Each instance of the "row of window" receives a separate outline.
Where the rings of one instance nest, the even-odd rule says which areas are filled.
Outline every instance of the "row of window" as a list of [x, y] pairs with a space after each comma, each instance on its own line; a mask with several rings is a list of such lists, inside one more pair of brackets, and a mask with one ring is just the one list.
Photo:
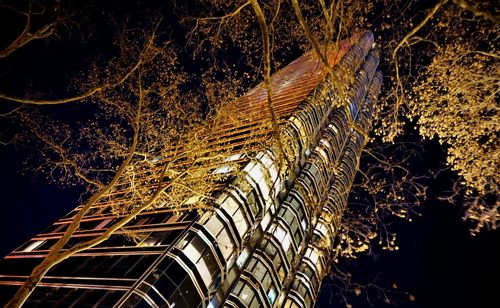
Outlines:
[[[308, 108], [301, 108], [297, 114], [291, 116], [289, 120], [291, 125], [287, 127], [287, 134], [293, 138], [297, 143], [298, 153], [304, 154], [316, 133], [321, 127], [320, 123], [332, 106], [328, 102], [332, 103], [335, 99], [334, 90], [331, 83], [327, 81], [321, 84], [306, 104]], [[369, 30], [360, 38], [357, 44], [353, 46], [340, 62], [336, 68], [342, 72], [342, 68], [354, 71], [360, 64], [366, 54], [373, 44], [373, 35]], [[323, 96], [320, 104], [314, 104], [317, 100], [319, 95]], [[356, 108], [355, 104], [351, 104], [351, 108]]]
[[323, 251], [312, 245], [308, 245], [300, 266], [300, 270], [295, 273], [293, 282], [291, 288], [287, 294], [284, 303], [284, 307], [311, 307], [315, 300], [317, 292], [321, 284], [322, 278], [326, 273], [328, 262], [328, 255]]
[[114, 307], [116, 301], [126, 292], [123, 290], [112, 290], [102, 289], [82, 288], [78, 289], [68, 288], [53, 288], [40, 286], [35, 289], [30, 297], [29, 307], [71, 307], [69, 306], [78, 307]]
[[[308, 307], [312, 305], [311, 299], [315, 298], [322, 279], [321, 271], [327, 264], [328, 256], [335, 230], [335, 226], [339, 225], [342, 211], [347, 203], [348, 194], [347, 190], [355, 176], [358, 154], [363, 144], [363, 136], [355, 132], [349, 140], [339, 167], [339, 173], [334, 182], [328, 196], [328, 200], [324, 206], [322, 215], [319, 218], [313, 233], [313, 242], [317, 245], [311, 245], [302, 260], [301, 267], [301, 271], [296, 273], [292, 289], [287, 295], [284, 307]], [[363, 109], [358, 119], [361, 125], [366, 124], [370, 117], [371, 107]], [[378, 72], [373, 82], [379, 82], [382, 78]], [[365, 103], [372, 104], [368, 97]], [[374, 86], [370, 84], [370, 89]]]
[[[252, 294], [267, 294], [268, 304], [272, 305], [282, 287], [282, 282], [291, 269], [291, 265], [305, 237], [310, 214], [298, 188], [293, 188], [279, 210], [276, 219], [266, 233], [266, 237], [260, 244], [245, 269], [245, 275], [238, 281], [237, 286], [232, 292], [232, 297], [240, 297], [251, 298], [246, 294], [239, 294], [247, 289], [252, 290]], [[328, 163], [315, 163], [307, 162], [299, 176], [302, 187], [312, 195], [316, 195], [321, 191], [326, 191], [322, 188], [328, 185], [329, 180]], [[331, 144], [337, 135], [332, 127], [326, 127], [322, 144]], [[322, 157], [318, 148], [313, 154], [312, 160]], [[256, 264], [266, 264], [261, 266], [262, 275], [252, 267]], [[327, 159], [333, 159], [332, 149], [323, 149], [328, 151]], [[248, 286], [244, 281], [249, 279], [258, 282]], [[261, 256], [259, 252], [264, 252], [265, 258]]]
[[353, 83], [348, 91], [349, 92], [348, 107], [351, 119], [355, 119], [359, 113], [360, 103], [364, 102], [369, 85], [378, 64], [379, 52], [375, 50], [371, 50], [360, 68], [356, 73], [355, 79]]
[[[313, 107], [310, 101], [309, 106], [313, 108], [304, 108], [295, 115], [290, 118], [291, 125], [290, 128], [296, 132], [289, 132], [289, 136], [295, 136], [299, 144], [298, 145], [299, 153], [304, 153], [313, 136], [315, 136], [317, 129], [321, 127], [320, 123], [324, 116], [328, 112], [330, 105], [327, 103], [317, 104]], [[337, 68], [340, 72], [342, 67], [346, 69], [355, 70], [360, 64], [366, 54], [367, 54], [373, 43], [373, 34], [369, 31], [362, 36], [357, 44], [353, 46], [340, 62]], [[314, 93], [318, 93], [324, 96], [323, 99], [332, 103], [335, 99], [334, 90], [332, 86], [329, 82], [323, 82]], [[354, 115], [357, 108], [357, 100], [348, 105], [351, 109], [351, 115]]]
[[[349, 52], [344, 55], [340, 62], [335, 68], [336, 72], [338, 72], [338, 76], [343, 79], [344, 75], [350, 75], [351, 72], [355, 72], [357, 70], [367, 54], [372, 47], [374, 43], [374, 39], [372, 31], [366, 31], [359, 39], [357, 43], [350, 48]], [[335, 79], [331, 82], [335, 85]]]
[[[176, 214], [169, 210], [158, 210], [155, 212], [145, 212], [138, 215], [125, 226], [131, 230], [163, 225], [170, 225], [177, 222], [188, 222], [193, 220], [196, 216], [196, 212], [184, 212], [180, 214]], [[114, 216], [106, 216], [92, 219], [84, 219], [80, 224], [78, 233], [97, 231], [101, 230], [105, 230], [121, 219]], [[63, 234], [70, 222], [64, 222], [58, 221], [38, 235], [41, 237], [59, 236]]]
[[[245, 272], [232, 291], [232, 298], [245, 298], [249, 300], [243, 304], [248, 305], [256, 298], [267, 294], [268, 301], [267, 305], [273, 305], [280, 288], [280, 285], [287, 273], [286, 269], [291, 269], [291, 264], [305, 236], [308, 220], [304, 219], [308, 213], [304, 201], [295, 187], [278, 211], [278, 217], [266, 232], [265, 240], [263, 240], [245, 268]], [[303, 189], [310, 195], [316, 195], [327, 187], [332, 173], [327, 170], [339, 153], [334, 153], [331, 143], [336, 144], [333, 148], [338, 149], [346, 136], [338, 137], [340, 132], [346, 132], [347, 118], [340, 113], [335, 119], [335, 124], [327, 127], [324, 134], [309, 163], [305, 164], [303, 169], [299, 176], [299, 180], [302, 184]], [[304, 148], [308, 141], [306, 137], [312, 136], [320, 125], [321, 116], [314, 107], [310, 113], [300, 112], [295, 116], [291, 117], [291, 123], [299, 142], [299, 149]], [[253, 267], [257, 264], [262, 264], [258, 272]], [[259, 257], [262, 250], [267, 258]], [[273, 286], [273, 280], [279, 283]], [[328, 232], [322, 229], [323, 235]], [[273, 295], [269, 297], [270, 289]], [[255, 283], [246, 283], [247, 280]], [[316, 284], [319, 286], [319, 279]], [[307, 111], [305, 107], [302, 111]], [[300, 218], [304, 220], [302, 224]]]
[[278, 220], [275, 220], [266, 231], [264, 238], [258, 245], [258, 247], [244, 268], [244, 272], [236, 284], [235, 288], [231, 292], [230, 298], [234, 299], [236, 298], [243, 299], [242, 304], [252, 306], [254, 301], [256, 306], [262, 306], [260, 301], [255, 298], [264, 298], [267, 306], [273, 305], [282, 287], [282, 281], [287, 275], [291, 268], [290, 264], [297, 253], [299, 245], [303, 240], [306, 230], [306, 212], [305, 203], [297, 189], [293, 188], [287, 198], [279, 209], [277, 214]]
[[[196, 212], [187, 212], [180, 215], [175, 215], [171, 213], [167, 213], [149, 214], [145, 216], [140, 216], [127, 225], [128, 232], [136, 234], [135, 236], [126, 236], [118, 232], [114, 234], [107, 240], [97, 246], [110, 248], [117, 247], [138, 247], [168, 245], [172, 243], [174, 236], [168, 236], [171, 231], [164, 228], [172, 229], [174, 223], [186, 223], [193, 220], [196, 216]], [[66, 224], [55, 224], [47, 230], [52, 233], [43, 233], [19, 247], [16, 252], [24, 253], [38, 251], [47, 251], [54, 245], [63, 233], [62, 229], [66, 227]], [[96, 233], [90, 232], [103, 230], [112, 225], [118, 218], [113, 219], [107, 218], [108, 219], [96, 220], [82, 223], [84, 228], [91, 228], [74, 234], [82, 236], [73, 236], [69, 241], [66, 247], [71, 247], [81, 242], [95, 237]]]
[[[293, 302], [292, 297], [296, 300], [301, 299], [295, 304], [310, 306], [312, 301], [315, 297], [316, 292], [319, 287], [322, 278], [325, 273], [327, 256], [318, 257], [325, 253], [315, 247], [309, 247], [304, 256], [302, 262], [303, 262], [301, 271], [296, 273], [294, 285], [292, 288], [294, 291], [288, 294], [291, 306]], [[326, 221], [320, 217], [313, 231], [313, 236], [312, 240], [318, 242], [321, 240], [321, 247], [329, 247], [331, 244], [331, 240], [334, 234], [331, 225], [328, 225]], [[342, 178], [352, 173], [348, 171], [350, 164], [345, 162], [343, 158], [339, 169], [339, 176], [337, 176], [334, 183], [339, 183], [346, 182], [344, 185], [340, 185], [347, 190], [347, 181]], [[334, 188], [329, 195], [329, 200], [336, 200], [342, 195]], [[337, 207], [329, 211], [338, 217], [341, 217], [338, 212]], [[303, 277], [305, 269], [308, 269], [308, 277]], [[347, 193], [344, 193], [345, 197], [341, 199], [347, 200]], [[350, 151], [344, 151], [345, 155]], [[351, 145], [350, 141], [347, 148]], [[326, 204], [325, 207], [330, 208]]]
[[374, 109], [374, 103], [377, 99], [379, 94], [382, 83], [382, 74], [378, 69], [372, 78], [365, 97], [365, 102], [361, 111], [358, 116], [359, 116], [358, 126], [364, 131], [368, 131], [371, 124], [371, 121]]
[[382, 83], [382, 75], [381, 71], [377, 70], [374, 75], [372, 79], [366, 95], [365, 100], [364, 109], [361, 111], [359, 125], [363, 131], [368, 131], [371, 124], [371, 120], [373, 115], [374, 109], [374, 103], [377, 99], [380, 92], [381, 87]]
[[[157, 255], [125, 255], [121, 256], [74, 256], [52, 268], [44, 279], [45, 287], [37, 287], [30, 297], [29, 306], [38, 306], [42, 307], [51, 306], [67, 307], [72, 305], [79, 307], [90, 307], [94, 306], [105, 307], [115, 306], [116, 302], [133, 284], [158, 257]], [[28, 261], [27, 268], [31, 269], [40, 259], [5, 259], [0, 262], [0, 267], [2, 274], [9, 274], [8, 267], [12, 267], [12, 275], [27, 274], [18, 270], [23, 266]], [[66, 287], [60, 288], [61, 284]], [[11, 280], [13, 278], [5, 277]]]
[[[298, 112], [290, 117], [290, 124], [286, 130], [287, 132], [297, 144], [296, 145], [300, 156], [305, 155], [307, 156], [307, 151], [310, 144], [314, 143], [320, 129], [322, 129], [324, 120], [327, 114], [329, 114], [331, 109], [331, 103], [334, 99], [331, 89], [328, 89], [326, 83], [322, 84], [325, 89], [317, 89], [306, 101], [305, 106], [300, 106]], [[296, 158], [300, 160], [301, 156]]]

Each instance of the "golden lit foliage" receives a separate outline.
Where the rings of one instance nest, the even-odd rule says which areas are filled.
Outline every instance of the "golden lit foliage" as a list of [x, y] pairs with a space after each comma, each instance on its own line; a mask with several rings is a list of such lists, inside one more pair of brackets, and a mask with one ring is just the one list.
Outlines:
[[409, 116], [416, 119], [419, 131], [422, 136], [429, 138], [437, 137], [441, 143], [448, 147], [447, 163], [461, 176], [461, 185], [464, 189], [463, 201], [465, 209], [465, 217], [475, 223], [474, 232], [478, 231], [483, 227], [495, 229], [499, 225], [500, 217], [498, 196], [499, 192], [498, 185], [500, 181], [500, 143], [498, 138], [500, 131], [500, 106], [499, 102], [500, 76], [500, 55], [498, 48], [500, 41], [500, 30], [498, 25], [478, 20], [468, 21], [458, 12], [451, 10], [444, 13], [440, 26], [448, 37], [446, 44], [438, 47], [430, 65], [421, 73], [414, 84], [413, 93], [409, 95], [408, 106]]
[[494, 14], [494, 7], [490, 1], [467, 2], [469, 1], [442, 1], [415, 17], [401, 15], [400, 23], [382, 24], [389, 29], [393, 40], [388, 43], [388, 53], [392, 58], [390, 64], [391, 76], [385, 92], [377, 109], [378, 115], [375, 131], [384, 141], [393, 142], [405, 131], [405, 123], [412, 120], [423, 138], [437, 137], [440, 143], [448, 148], [447, 163], [461, 178], [454, 188], [454, 196], [449, 201], [463, 205], [466, 218], [474, 222], [473, 232], [479, 231], [482, 227], [497, 228], [500, 216], [498, 200], [499, 148], [498, 136], [500, 128], [499, 101], [500, 69], [498, 47], [500, 42], [498, 16]]
[[499, 171], [500, 156], [498, 135], [500, 131], [500, 107], [498, 103], [500, 82], [500, 67], [498, 59], [500, 55], [487, 55], [460, 45], [454, 44], [439, 50], [431, 65], [427, 69], [422, 81], [414, 88], [416, 97], [410, 104], [411, 115], [417, 117], [421, 135], [430, 138], [438, 136], [441, 143], [447, 143], [449, 147], [448, 163], [464, 178], [466, 185], [480, 193], [485, 193], [491, 190], [493, 184], [499, 181]]
[[[86, 98], [93, 107], [93, 116], [79, 125], [50, 119], [38, 112], [20, 110], [17, 115], [26, 129], [14, 141], [35, 148], [37, 172], [41, 172], [51, 181], [61, 184], [77, 184], [83, 188], [82, 203], [73, 214], [71, 223], [40, 264], [36, 266], [30, 276], [9, 303], [9, 307], [17, 307], [23, 303], [42, 278], [52, 267], [75, 253], [98, 245], [135, 218], [141, 212], [161, 207], [177, 212], [184, 210], [206, 210], [211, 201], [210, 193], [216, 187], [215, 182], [226, 175], [213, 175], [212, 168], [203, 166], [204, 161], [215, 163], [225, 157], [223, 148], [207, 151], [207, 141], [211, 134], [211, 125], [200, 126], [202, 118], [199, 100], [194, 96], [181, 94], [181, 86], [188, 81], [186, 75], [178, 70], [175, 48], [157, 32], [158, 21], [152, 27], [120, 29], [116, 42], [119, 52], [118, 56], [104, 69], [96, 65], [91, 66], [88, 75], [74, 83], [81, 88], [93, 88], [97, 85], [107, 84], [117, 76], [128, 75], [123, 81], [113, 86], [106, 87]], [[106, 213], [114, 213], [119, 218], [101, 234], [68, 247], [68, 242], [74, 233], [80, 230], [80, 223], [84, 217]]]
[[[386, 141], [392, 141], [403, 132], [405, 120], [414, 118], [422, 135], [426, 137], [436, 136], [449, 147], [448, 163], [463, 177], [469, 199], [467, 217], [478, 222], [478, 226], [496, 227], [498, 223], [498, 90], [498, 26], [484, 21], [492, 22], [497, 17], [485, 13], [489, 8], [471, 6], [465, 1], [442, 1], [415, 20], [403, 14], [413, 5], [398, 1], [366, 2], [360, 1], [246, 1], [201, 0], [178, 6], [180, 22], [186, 28], [188, 55], [207, 66], [196, 80], [179, 65], [179, 46], [154, 27], [123, 27], [119, 30], [115, 46], [119, 54], [105, 66], [98, 61], [72, 83], [77, 96], [60, 99], [39, 101], [0, 94], [1, 99], [27, 104], [44, 105], [82, 101], [92, 106], [93, 116], [80, 123], [51, 119], [39, 111], [14, 109], [27, 130], [15, 140], [37, 150], [36, 169], [46, 175], [50, 182], [84, 186], [84, 201], [71, 226], [27, 282], [14, 302], [20, 304], [52, 266], [72, 254], [96, 245], [124, 226], [142, 211], [166, 206], [175, 211], [210, 208], [211, 194], [224, 175], [215, 176], [210, 168], [203, 168], [203, 161], [221, 162], [227, 155], [222, 141], [217, 148], [207, 149], [212, 130], [222, 122], [240, 121], [231, 102], [246, 89], [263, 79], [268, 89], [268, 104], [264, 114], [268, 112], [274, 139], [261, 141], [267, 146], [279, 145], [284, 161], [293, 151], [290, 141], [280, 134], [280, 127], [273, 110], [272, 90], [269, 86], [269, 75], [309, 48], [322, 56], [324, 46], [349, 36], [359, 27], [367, 27], [365, 14], [382, 7], [389, 22], [380, 24], [380, 32], [390, 30], [391, 39], [383, 43], [386, 60], [392, 61], [387, 73], [391, 75], [385, 95], [377, 110], [376, 131]], [[408, 165], [418, 149], [397, 145], [373, 145], [365, 154], [366, 162], [353, 189], [351, 206], [345, 213], [339, 233], [339, 257], [353, 258], [359, 253], [370, 253], [373, 241], [390, 250], [396, 250], [395, 236], [387, 227], [387, 221], [396, 216], [410, 221], [410, 214], [425, 195], [425, 187], [420, 182], [421, 178]], [[68, 249], [66, 245], [84, 215], [99, 215], [106, 208], [123, 218], [101, 236]], [[413, 62], [418, 44], [426, 44], [423, 52], [430, 63]], [[181, 88], [198, 88], [202, 89], [186, 94]], [[140, 239], [141, 234], [128, 234], [133, 239]], [[210, 123], [202, 126], [207, 114]], [[457, 5], [469, 12], [458, 11]], [[15, 49], [25, 46], [16, 43]]]
[[466, 188], [466, 197], [471, 197], [476, 202], [468, 202], [466, 218], [476, 221], [478, 228], [484, 227], [497, 228], [500, 217], [498, 200], [488, 201], [476, 197], [489, 195], [498, 196], [498, 185], [500, 181], [500, 143], [498, 138], [500, 131], [500, 109], [499, 100], [500, 78], [500, 55], [494, 51], [480, 51], [474, 46], [453, 43], [440, 49], [414, 89], [415, 97], [409, 104], [411, 116], [416, 117], [420, 133], [424, 137], [430, 138], [437, 136], [440, 142], [448, 146], [447, 162], [463, 179], [462, 183]]

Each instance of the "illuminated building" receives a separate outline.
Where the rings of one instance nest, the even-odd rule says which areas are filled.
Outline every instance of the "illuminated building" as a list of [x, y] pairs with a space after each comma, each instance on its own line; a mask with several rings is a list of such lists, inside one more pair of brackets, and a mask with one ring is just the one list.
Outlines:
[[[152, 307], [222, 307], [308, 307], [314, 304], [323, 278], [328, 272], [334, 246], [333, 242], [357, 167], [382, 81], [381, 73], [376, 70], [380, 54], [373, 46], [373, 33], [367, 33], [342, 42], [325, 54], [332, 70], [325, 68], [312, 51], [307, 53], [273, 75], [271, 83], [273, 90], [273, 104], [286, 158], [280, 155], [280, 147], [264, 142], [275, 136], [270, 122], [266, 90], [262, 84], [235, 101], [237, 122], [224, 120], [207, 144], [207, 152], [223, 146], [227, 155], [223, 161], [205, 163], [212, 174], [227, 175], [212, 192], [214, 211], [201, 213], [157, 207], [143, 211], [133, 220], [103, 243], [78, 253], [52, 268], [28, 299], [27, 306], [96, 307], [129, 306]], [[0, 264], [0, 294], [10, 296], [61, 235], [78, 208], [7, 256]], [[68, 247], [104, 232], [120, 218], [109, 208], [126, 198], [116, 193], [97, 204], [82, 221], [80, 230], [71, 237]], [[158, 167], [169, 162], [169, 155], [154, 162]], [[156, 174], [153, 169], [144, 176], [144, 184]], [[184, 203], [196, 202], [198, 196], [194, 195]], [[142, 236], [131, 237], [135, 233]]]

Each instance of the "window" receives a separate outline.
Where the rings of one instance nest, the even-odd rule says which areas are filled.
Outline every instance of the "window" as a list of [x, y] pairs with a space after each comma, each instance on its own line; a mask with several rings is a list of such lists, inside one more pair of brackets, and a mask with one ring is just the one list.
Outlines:
[[315, 249], [313, 249], [309, 247], [306, 252], [305, 255], [305, 257], [309, 259], [314, 264], [316, 264], [318, 260], [319, 257]]
[[310, 281], [315, 275], [315, 274], [313, 270], [311, 268], [309, 264], [305, 263], [304, 262], [304, 266], [302, 268], [302, 272]]
[[323, 222], [319, 221], [317, 224], [315, 229], [321, 233], [323, 237], [329, 238], [326, 236], [328, 235], [328, 231], [327, 228]]
[[301, 220], [301, 224], [302, 230], [303, 230], [305, 231], [307, 227], [307, 224], [305, 219], [304, 218]]
[[262, 282], [264, 278], [264, 277], [268, 272], [267, 268], [264, 265], [261, 261], [257, 261], [256, 265], [253, 270], [253, 274], [256, 279], [260, 282]]
[[287, 252], [290, 247], [291, 241], [290, 234], [284, 229], [280, 226], [278, 224], [275, 229], [273, 233], [273, 234], [278, 241], [281, 245], [283, 247], [283, 251], [286, 252]]
[[223, 229], [217, 237], [216, 239], [218, 245], [225, 260], [228, 260], [232, 253], [234, 249], [234, 246], [227, 231], [228, 230]]
[[292, 206], [292, 207], [296, 209], [297, 212], [301, 212], [301, 210], [303, 206], [303, 200], [299, 197], [298, 192], [294, 189], [290, 195], [289, 193], [289, 200], [287, 200]]
[[176, 248], [180, 249], [178, 250], [183, 250], [186, 246], [190, 240], [193, 236], [193, 233], [189, 232], [186, 233], [186, 234], [182, 236], [182, 237], [176, 245]]
[[334, 119], [331, 124], [328, 125], [328, 127], [332, 130], [333, 130], [334, 133], [338, 133], [338, 129], [335, 124], [339, 123], [335, 120], [337, 119]]
[[163, 232], [153, 232], [148, 235], [146, 239], [145, 239], [137, 245], [140, 247], [154, 246], [158, 244], [160, 244], [161, 240], [163, 237]]
[[275, 288], [271, 288], [268, 293], [267, 296], [271, 304], [272, 306], [276, 300], [277, 294]]
[[269, 155], [268, 153], [260, 152], [259, 153], [256, 157], [265, 167], [269, 169], [270, 168], [273, 166], [274, 162], [274, 158]]
[[319, 125], [320, 117], [318, 115], [318, 109], [320, 108], [312, 108], [312, 110], [310, 112], [310, 117], [314, 126], [318, 126]]
[[264, 169], [260, 166], [261, 165], [256, 163], [252, 168], [248, 170], [248, 173], [251, 179], [257, 184], [261, 191], [263, 197], [266, 201], [269, 197], [271, 183], [268, 183], [268, 179], [267, 181], [265, 176]]
[[148, 222], [149, 217], [144, 217], [146, 218], [142, 218], [136, 221], [137, 222], [132, 224], [138, 226], [146, 224], [147, 220]]
[[310, 172], [303, 172], [299, 177], [299, 181], [303, 186], [304, 189], [308, 191], [306, 192], [312, 194], [310, 195], [315, 195], [316, 190], [317, 191], [315, 183], [313, 183], [312, 176], [308, 173]]
[[[307, 290], [303, 284], [299, 284], [297, 289], [295, 290], [299, 291], [297, 292], [303, 296], [305, 296], [307, 294]], [[308, 305], [307, 307], [309, 307]]]
[[183, 252], [195, 265], [199, 258], [200, 258], [203, 247], [202, 246], [202, 241], [199, 237], [195, 236], [195, 238], [189, 243], [186, 246], [183, 250]]
[[316, 147], [315, 150], [315, 152], [319, 153], [323, 161], [324, 162], [328, 162], [329, 160], [328, 154], [326, 150], [325, 149], [320, 147]]
[[37, 240], [30, 243], [30, 244], [23, 249], [21, 250], [25, 252], [30, 252], [36, 249], [42, 245], [42, 244], [46, 242], [45, 240]]
[[258, 213], [260, 209], [260, 208], [257, 203], [257, 201], [255, 197], [255, 191], [254, 189], [248, 193], [246, 201], [250, 208], [254, 216], [256, 216]]
[[218, 302], [216, 297], [214, 296], [213, 298], [208, 305], [207, 308], [214, 308], [218, 307]]
[[286, 302], [285, 303], [284, 308], [298, 308], [299, 306], [293, 301], [291, 300], [293, 299], [287, 298]]
[[355, 119], [357, 115], [357, 101], [355, 98], [353, 101], [349, 103], [349, 109], [351, 116], [352, 119]]
[[[204, 258], [201, 258], [196, 264], [196, 268], [201, 276], [204, 283], [207, 287], [208, 288], [213, 280], [212, 274], [208, 267], [206, 262], [205, 262]], [[209, 254], [211, 253], [207, 251], [204, 255], [208, 253]], [[215, 263], [215, 260], [212, 261]]]
[[240, 255], [237, 260], [236, 263], [239, 269], [242, 269], [247, 260], [249, 255], [248, 250], [248, 248], [245, 248]]
[[271, 220], [271, 215], [268, 211], [262, 220], [261, 222], [261, 226], [264, 231], [265, 229], [266, 231], [267, 227]]
[[293, 221], [295, 217], [292, 211], [291, 210], [287, 210], [287, 208], [283, 207], [282, 208], [279, 215], [278, 216], [282, 218], [285, 222], [288, 225], [292, 225], [292, 221]]
[[103, 220], [93, 229], [98, 230], [99, 230], [103, 228], [107, 225], [112, 221], [112, 218], [108, 218]]
[[246, 209], [249, 209], [252, 215], [248, 214], [253, 218], [257, 217], [262, 207], [260, 200], [256, 198], [256, 189], [250, 185], [248, 181], [244, 180], [240, 180], [233, 188], [232, 195], [234, 196], [244, 204]]
[[247, 285], [245, 285], [241, 291], [239, 297], [243, 303], [244, 304], [248, 307], [250, 303], [254, 296], [254, 291]]
[[213, 171], [213, 174], [225, 174], [229, 173], [235, 169], [231, 166], [225, 165], [223, 166], [222, 166]]
[[194, 204], [201, 200], [201, 196], [197, 195], [193, 195], [186, 199], [183, 203], [185, 205], [189, 205]]
[[272, 279], [270, 274], [268, 271], [264, 276], [261, 281], [261, 284], [264, 290], [268, 290], [272, 283]]
[[230, 216], [236, 227], [237, 232], [242, 238], [248, 229], [248, 224], [242, 212], [242, 206], [237, 202], [236, 202], [232, 196], [228, 196], [228, 197], [224, 199], [222, 205], [221, 203], [221, 208], [227, 212]]
[[266, 256], [268, 256], [272, 261], [277, 253], [277, 249], [272, 242], [271, 242], [266, 239], [264, 239], [261, 245], [265, 247], [264, 249]]
[[169, 224], [174, 223], [180, 220], [181, 216], [182, 215], [173, 215], [171, 216], [167, 219], [165, 223]]
[[207, 230], [211, 233], [214, 238], [216, 238], [220, 232], [221, 232], [224, 227], [222, 222], [217, 214], [214, 214], [204, 225]]
[[310, 119], [310, 115], [308, 115], [303, 109], [301, 113], [300, 111], [298, 114], [299, 119], [300, 117], [301, 122], [304, 126], [306, 129], [306, 136], [309, 136], [314, 130]]

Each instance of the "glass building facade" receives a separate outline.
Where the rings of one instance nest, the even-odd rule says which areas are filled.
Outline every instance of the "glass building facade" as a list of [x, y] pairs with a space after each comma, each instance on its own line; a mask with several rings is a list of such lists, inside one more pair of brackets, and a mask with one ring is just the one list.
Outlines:
[[[286, 144], [287, 167], [277, 147], [260, 142], [271, 135], [265, 89], [259, 85], [237, 100], [235, 106], [243, 119], [236, 126], [229, 121], [221, 125], [207, 147], [225, 146], [228, 154], [223, 161], [209, 166], [212, 173], [228, 175], [212, 193], [212, 212], [180, 211], [159, 207], [143, 211], [104, 242], [74, 255], [52, 268], [29, 297], [25, 307], [310, 307], [314, 305], [323, 278], [328, 272], [334, 252], [334, 241], [358, 165], [360, 153], [366, 141], [375, 102], [382, 83], [381, 73], [377, 69], [379, 58], [372, 33], [368, 31], [338, 44], [326, 53], [331, 68], [325, 68], [311, 51], [272, 75], [274, 105], [282, 137]], [[67, 228], [77, 208], [0, 261], [0, 303], [6, 302]], [[117, 194], [98, 203], [83, 219], [80, 228], [70, 239], [68, 247], [103, 233], [120, 218], [108, 206], [124, 198]], [[168, 158], [163, 158], [157, 165], [168, 163]], [[134, 233], [142, 235], [131, 238]]]

